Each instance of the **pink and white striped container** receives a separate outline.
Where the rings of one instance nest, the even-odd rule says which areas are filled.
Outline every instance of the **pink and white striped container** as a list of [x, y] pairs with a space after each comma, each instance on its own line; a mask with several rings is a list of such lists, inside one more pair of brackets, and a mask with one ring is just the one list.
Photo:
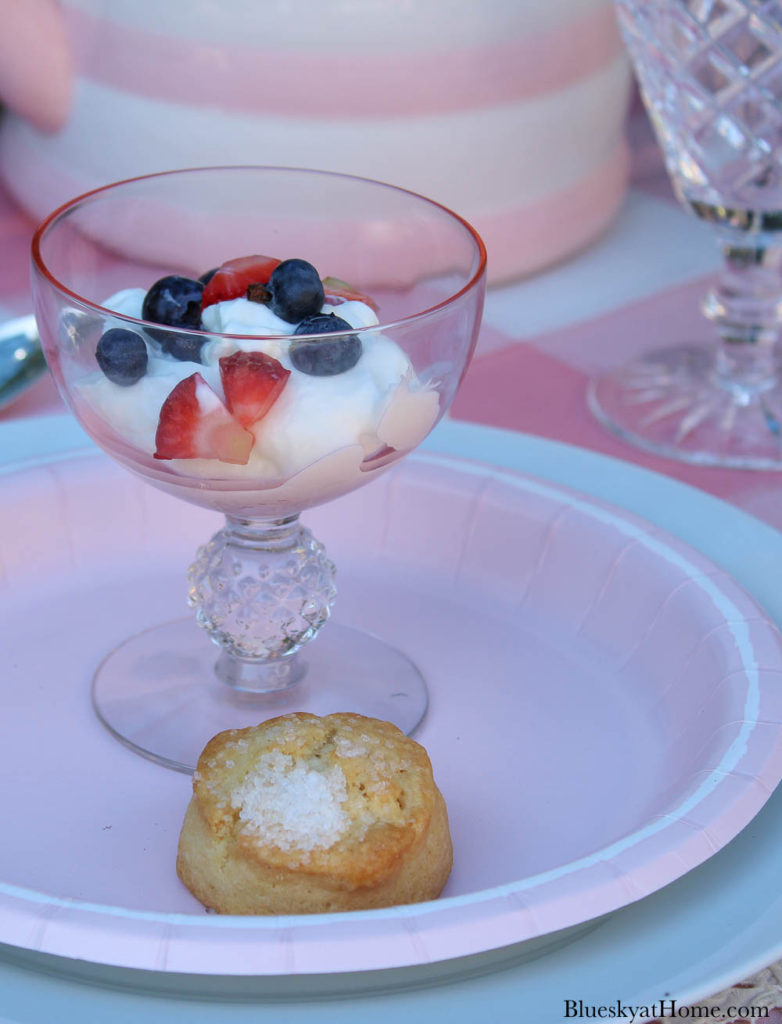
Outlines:
[[46, 132], [18, 114], [8, 114], [0, 132], [0, 174], [22, 205], [39, 217], [75, 194], [117, 179], [175, 167], [229, 163], [293, 165], [338, 170], [388, 181], [433, 197], [471, 219], [488, 244], [491, 279], [497, 281], [523, 275], [558, 260], [590, 241], [610, 220], [625, 193], [628, 159], [622, 132], [631, 78], [609, 0], [324, 0], [166, 0], [60, 0], [76, 76], [71, 109], [58, 130]]

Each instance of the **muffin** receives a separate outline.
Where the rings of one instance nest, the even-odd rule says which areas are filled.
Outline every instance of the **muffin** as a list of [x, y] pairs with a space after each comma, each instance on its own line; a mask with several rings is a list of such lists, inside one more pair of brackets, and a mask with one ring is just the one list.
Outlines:
[[425, 749], [388, 722], [346, 712], [320, 717], [305, 712], [273, 718], [255, 727], [225, 731], [212, 738], [200, 756], [193, 780], [193, 794], [181, 831], [177, 862], [179, 878], [204, 905], [224, 914], [291, 914], [348, 911], [424, 901], [439, 896], [452, 867], [452, 848], [445, 802], [434, 781], [430, 762]]

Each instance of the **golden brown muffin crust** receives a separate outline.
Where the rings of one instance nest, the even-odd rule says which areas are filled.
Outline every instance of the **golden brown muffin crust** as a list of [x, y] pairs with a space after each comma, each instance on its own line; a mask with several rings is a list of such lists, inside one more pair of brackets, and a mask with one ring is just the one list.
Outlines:
[[[434, 897], [444, 885], [451, 867], [451, 844], [444, 802], [434, 782], [430, 761], [425, 749], [389, 723], [347, 712], [321, 717], [299, 712], [270, 720], [257, 727], [223, 732], [207, 743], [194, 774], [193, 797], [183, 830], [177, 867], [183, 880], [206, 904], [235, 913], [293, 912], [384, 905]], [[266, 893], [249, 894], [254, 878]], [[292, 909], [284, 911], [286, 889], [292, 897]], [[223, 870], [226, 879], [205, 878]], [[231, 889], [232, 894], [221, 899], [220, 888]], [[411, 869], [415, 878], [400, 877]]]

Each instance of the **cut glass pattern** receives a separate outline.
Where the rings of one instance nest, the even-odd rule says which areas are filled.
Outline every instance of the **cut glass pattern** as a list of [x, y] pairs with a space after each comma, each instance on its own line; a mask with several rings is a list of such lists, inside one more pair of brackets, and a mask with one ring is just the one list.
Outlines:
[[682, 197], [687, 201], [752, 210], [782, 210], [782, 1], [770, 0], [617, 0], [620, 20], [637, 71], [642, 91], [665, 154], [667, 166]]

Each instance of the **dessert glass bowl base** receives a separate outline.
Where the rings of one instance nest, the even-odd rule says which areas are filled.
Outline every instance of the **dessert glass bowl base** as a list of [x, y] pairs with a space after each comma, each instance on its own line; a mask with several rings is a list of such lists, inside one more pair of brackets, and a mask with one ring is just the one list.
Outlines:
[[421, 673], [405, 654], [369, 633], [329, 622], [318, 637], [298, 655], [304, 666], [303, 677], [285, 689], [267, 693], [247, 693], [220, 682], [214, 672], [220, 650], [190, 617], [152, 627], [125, 640], [104, 659], [94, 676], [92, 694], [94, 707], [103, 724], [126, 746], [159, 764], [186, 773], [192, 773], [202, 749], [213, 735], [226, 729], [253, 726], [266, 719], [301, 710], [320, 715], [347, 710], [390, 721], [410, 735], [425, 715], [429, 696]]
[[590, 382], [588, 397], [590, 409], [601, 423], [623, 439], [648, 452], [697, 465], [743, 469], [782, 470], [782, 385], [774, 378], [760, 386], [747, 386], [719, 378], [714, 353], [710, 348], [694, 345], [679, 345], [649, 353], [636, 362], [609, 371]]

